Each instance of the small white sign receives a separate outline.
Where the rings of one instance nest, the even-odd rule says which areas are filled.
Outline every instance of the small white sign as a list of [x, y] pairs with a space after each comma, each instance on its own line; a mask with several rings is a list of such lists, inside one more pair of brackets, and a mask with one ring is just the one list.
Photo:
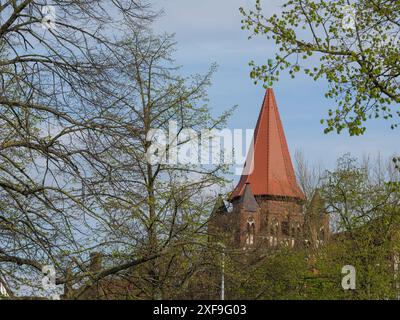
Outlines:
[[342, 8], [343, 13], [342, 24], [342, 28], [345, 30], [355, 30], [356, 28], [356, 11], [354, 7], [350, 5], [347, 5]]
[[43, 6], [42, 10], [42, 14], [43, 16], [41, 24], [43, 29], [56, 29], [56, 11], [55, 7], [50, 5], [45, 5], [47, 6]]
[[8, 297], [8, 294], [2, 283], [0, 283], [0, 296], [4, 296]]
[[342, 274], [346, 275], [342, 278], [342, 288], [345, 290], [355, 290], [356, 288], [356, 270], [354, 266], [350, 265], [345, 265], [347, 266], [343, 266], [342, 270]]

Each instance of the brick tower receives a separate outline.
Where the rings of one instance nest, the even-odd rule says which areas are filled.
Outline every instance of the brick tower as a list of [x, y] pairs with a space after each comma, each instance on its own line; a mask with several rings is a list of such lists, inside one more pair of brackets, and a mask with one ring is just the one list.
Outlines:
[[212, 231], [220, 230], [222, 234], [229, 235], [227, 241], [236, 248], [269, 248], [283, 245], [291, 247], [299, 247], [306, 243], [305, 239], [307, 235], [304, 216], [303, 207], [305, 200], [304, 195], [297, 183], [283, 128], [273, 90], [269, 87], [265, 95], [254, 134], [253, 147], [248, 155], [243, 174], [229, 199], [232, 205], [232, 211], [228, 212], [225, 205], [217, 205], [213, 212], [210, 225]]

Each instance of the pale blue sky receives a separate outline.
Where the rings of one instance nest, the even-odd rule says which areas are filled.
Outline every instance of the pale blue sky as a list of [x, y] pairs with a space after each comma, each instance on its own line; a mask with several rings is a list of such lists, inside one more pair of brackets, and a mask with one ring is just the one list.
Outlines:
[[[251, 59], [265, 63], [274, 51], [274, 43], [263, 38], [248, 40], [248, 33], [241, 30], [241, 17], [238, 10], [240, 6], [251, 7], [253, 0], [156, 0], [156, 6], [165, 10], [163, 15], [155, 24], [155, 31], [162, 32], [175, 33], [178, 46], [175, 57], [178, 63], [182, 65], [184, 73], [205, 72], [211, 63], [215, 62], [220, 66], [214, 77], [213, 85], [210, 91], [210, 105], [216, 113], [235, 105], [239, 106], [229, 122], [229, 128], [254, 128], [264, 93], [261, 83], [256, 87], [249, 77], [250, 70], [248, 63]], [[296, 149], [302, 150], [311, 162], [321, 162], [328, 168], [333, 166], [338, 156], [348, 152], [360, 157], [365, 154], [376, 155], [379, 151], [384, 157], [388, 157], [400, 151], [398, 139], [400, 130], [391, 130], [388, 122], [382, 121], [369, 122], [367, 133], [360, 137], [349, 137], [347, 133], [324, 135], [320, 119], [326, 115], [329, 108], [334, 106], [334, 101], [325, 98], [326, 84], [313, 82], [309, 77], [299, 77], [293, 80], [286, 76], [275, 85], [274, 89], [290, 150], [292, 155]], [[264, 1], [264, 7], [268, 13], [279, 11], [279, 1]]]

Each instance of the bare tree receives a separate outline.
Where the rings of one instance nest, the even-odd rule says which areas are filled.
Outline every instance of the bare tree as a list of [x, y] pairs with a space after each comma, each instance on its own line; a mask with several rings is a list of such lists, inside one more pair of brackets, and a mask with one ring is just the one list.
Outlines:
[[[77, 282], [90, 275], [86, 261], [90, 250], [99, 244], [90, 232], [92, 226], [102, 220], [98, 214], [99, 206], [89, 190], [97, 171], [105, 166], [100, 154], [105, 151], [87, 146], [88, 136], [98, 135], [114, 125], [107, 117], [107, 109], [113, 106], [102, 102], [101, 85], [107, 81], [104, 71], [108, 64], [108, 58], [116, 53], [118, 36], [128, 23], [142, 29], [155, 17], [146, 2], [121, 0], [52, 1], [53, 8], [46, 6], [47, 1], [0, 1], [0, 201], [0, 263], [3, 279], [16, 294], [27, 294], [40, 288], [42, 267], [47, 264], [53, 264], [57, 272], [57, 284], [66, 283], [67, 264], [73, 263], [73, 271]], [[141, 261], [133, 260], [124, 264], [135, 265]], [[24, 284], [24, 291], [18, 287]]]
[[294, 157], [295, 163], [296, 178], [306, 198], [306, 204], [309, 204], [314, 194], [316, 189], [321, 185], [321, 181], [323, 174], [323, 168], [321, 164], [312, 164], [305, 158], [304, 153], [300, 150], [296, 150]]
[[[156, 144], [149, 137], [153, 129], [167, 129], [173, 120], [178, 129], [168, 137], [176, 142], [175, 153], [185, 145], [193, 145], [196, 137], [184, 134], [187, 127], [197, 134], [204, 129], [216, 129], [223, 125], [229, 111], [215, 120], [210, 116], [206, 92], [214, 67], [204, 75], [180, 77], [172, 56], [175, 44], [171, 36], [154, 36], [147, 27], [155, 15], [146, 3], [126, 0], [53, 2], [56, 15], [41, 1], [27, 1], [7, 1], [1, 4], [0, 45], [0, 254], [1, 278], [16, 295], [40, 294], [43, 265], [53, 265], [57, 275], [54, 283], [66, 286], [68, 298], [86, 298], [98, 284], [112, 286], [123, 278], [136, 285], [131, 295], [150, 298], [167, 297], [184, 288], [199, 263], [199, 254], [206, 244], [205, 226], [214, 200], [208, 189], [217, 184], [223, 184], [224, 165], [208, 166], [191, 163], [150, 163], [148, 157]], [[89, 262], [92, 252], [98, 252], [105, 260], [103, 267], [95, 268]], [[167, 148], [168, 153], [174, 148], [170, 142]]]
[[[185, 78], [178, 75], [179, 70], [172, 59], [175, 43], [170, 35], [155, 35], [151, 33], [131, 29], [125, 40], [120, 43], [121, 51], [117, 59], [111, 60], [107, 73], [112, 82], [108, 96], [112, 99], [119, 97], [118, 103], [110, 110], [110, 117], [121, 126], [101, 138], [96, 137], [92, 142], [108, 150], [104, 157], [108, 160], [110, 172], [102, 170], [98, 173], [101, 178], [110, 175], [111, 180], [93, 184], [95, 192], [103, 204], [106, 224], [99, 226], [98, 232], [109, 240], [103, 250], [110, 253], [109, 257], [120, 263], [132, 257], [158, 256], [135, 272], [129, 271], [129, 278], [136, 288], [136, 294], [148, 298], [171, 297], [182, 289], [195, 268], [196, 256], [207, 243], [206, 223], [214, 203], [214, 195], [208, 191], [212, 186], [224, 184], [223, 174], [227, 168], [223, 163], [211, 166], [199, 164], [196, 147], [198, 135], [204, 129], [219, 129], [224, 123], [229, 111], [215, 119], [210, 115], [207, 103], [206, 89], [210, 84], [210, 79], [215, 67], [211, 68], [205, 75], [195, 75]], [[151, 133], [160, 129], [168, 138], [164, 148], [157, 148], [156, 139]], [[184, 146], [193, 147], [192, 162], [188, 163], [180, 161]], [[148, 155], [155, 155], [163, 161], [151, 162]], [[188, 129], [192, 130], [193, 136], [188, 134]]]

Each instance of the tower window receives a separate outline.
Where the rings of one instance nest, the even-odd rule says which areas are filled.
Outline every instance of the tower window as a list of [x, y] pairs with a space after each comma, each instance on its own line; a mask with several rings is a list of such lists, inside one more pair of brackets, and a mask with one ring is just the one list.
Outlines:
[[286, 236], [290, 235], [289, 234], [289, 222], [285, 221], [283, 221], [281, 225], [282, 230], [282, 234]]
[[277, 235], [278, 233], [279, 227], [279, 223], [276, 218], [272, 218], [270, 225], [270, 234], [273, 235]]
[[255, 219], [249, 218], [247, 222], [246, 239], [246, 244], [248, 245], [252, 245], [254, 244], [255, 232], [255, 224], [254, 220]]

